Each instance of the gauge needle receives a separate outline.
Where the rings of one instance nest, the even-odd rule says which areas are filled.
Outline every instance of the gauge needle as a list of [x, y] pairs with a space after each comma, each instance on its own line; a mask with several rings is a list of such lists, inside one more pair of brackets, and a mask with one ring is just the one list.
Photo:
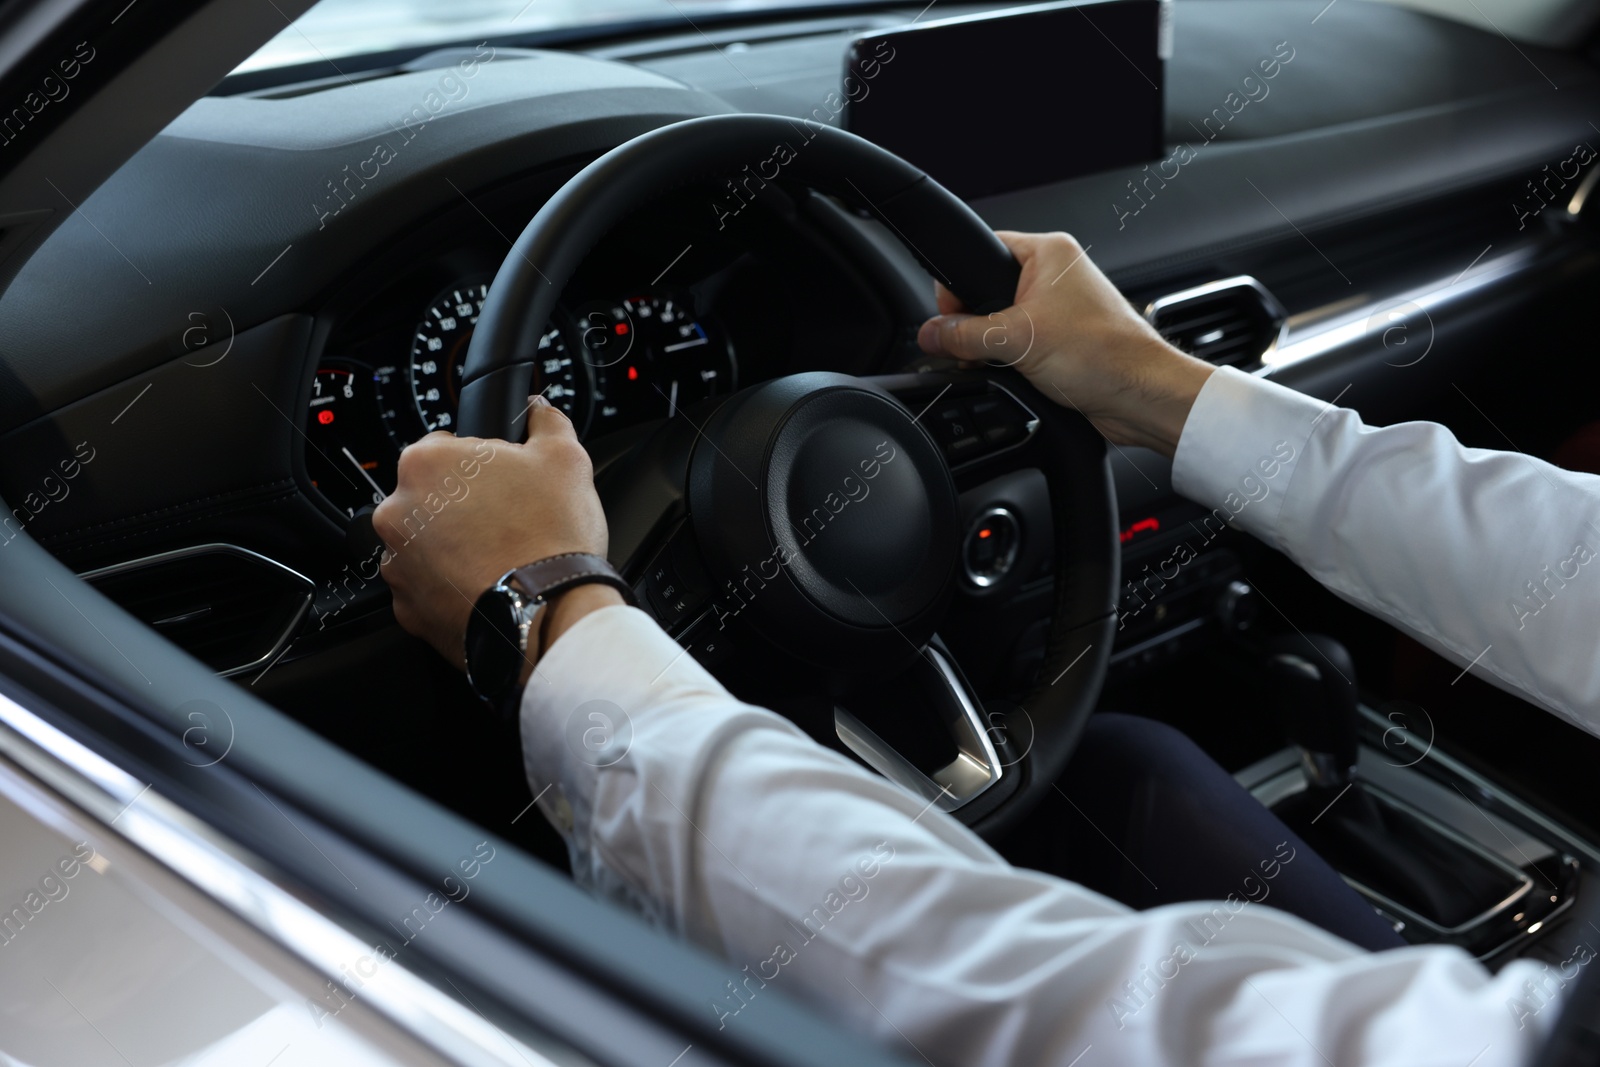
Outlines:
[[375, 481], [347, 447], [342, 447], [341, 450], [361, 475], [372, 487], [380, 500], [386, 499], [387, 495]]
[[675, 378], [671, 383], [670, 387], [669, 406], [669, 418], [675, 417], [676, 411], [676, 405], [679, 389], [679, 383]]
[[696, 346], [704, 345], [708, 343], [707, 337], [699, 337], [694, 339], [680, 342], [665, 346], [662, 351], [665, 353], [670, 353]]

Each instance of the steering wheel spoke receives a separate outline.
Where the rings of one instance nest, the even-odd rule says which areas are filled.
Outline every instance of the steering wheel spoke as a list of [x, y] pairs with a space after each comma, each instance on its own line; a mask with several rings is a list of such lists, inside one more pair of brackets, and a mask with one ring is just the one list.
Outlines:
[[[903, 673], [886, 683], [900, 691], [886, 695], [884, 682], [854, 694], [846, 692], [834, 706], [834, 730], [844, 747], [888, 779], [942, 811], [961, 814], [964, 819], [992, 809], [1015, 789], [1015, 753], [1007, 738], [1002, 717], [988, 712], [943, 644], [935, 637]], [[909, 698], [913, 707], [899, 706]]]

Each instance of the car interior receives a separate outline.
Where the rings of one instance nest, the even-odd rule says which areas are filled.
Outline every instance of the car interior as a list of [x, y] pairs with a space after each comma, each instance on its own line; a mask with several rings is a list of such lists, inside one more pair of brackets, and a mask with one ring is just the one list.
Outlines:
[[[542, 394], [572, 419], [593, 459], [618, 565], [647, 611], [724, 684], [968, 823], [1006, 853], [1023, 812], [1056, 803], [1049, 786], [1094, 711], [1124, 711], [1177, 725], [1310, 843], [1411, 943], [1456, 943], [1488, 964], [1569, 958], [1600, 875], [1600, 742], [1343, 601], [1282, 555], [1173, 491], [1170, 462], [1147, 450], [1113, 446], [1002, 363], [977, 371], [923, 355], [915, 341], [941, 279], [980, 313], [1005, 308], [1016, 274], [989, 230], [1069, 231], [1164, 337], [1185, 351], [1359, 411], [1369, 424], [1436, 420], [1465, 442], [1600, 475], [1600, 371], [1583, 306], [1600, 277], [1600, 41], [1589, 4], [1535, 3], [1504, 29], [1467, 0], [1119, 0], [1083, 5], [832, 3], [745, 5], [515, 30], [325, 55], [274, 12], [238, 33], [280, 37], [287, 59], [238, 61], [198, 99], [138, 104], [177, 113], [148, 141], [134, 131], [104, 180], [61, 177], [51, 209], [0, 216], [0, 479], [6, 546], [8, 619], [41, 604], [79, 660], [48, 656], [57, 704], [85, 677], [133, 709], [76, 718], [124, 747], [168, 746], [218, 709], [241, 753], [214, 769], [264, 780], [308, 819], [393, 858], [426, 819], [395, 823], [404, 796], [516, 847], [553, 895], [569, 861], [561, 837], [531, 807], [516, 724], [486, 710], [458, 671], [396, 625], [375, 558], [369, 510], [395, 488], [400, 449], [432, 430], [512, 437], [530, 395]], [[882, 436], [926, 492], [896, 526], [813, 506]], [[1030, 58], [1031, 84], [999, 76], [1044, 17], [1081, 22], [1073, 47], [1113, 50], [1097, 67]], [[171, 789], [201, 812], [235, 811], [216, 773]], [[1581, 578], [1506, 593], [1506, 614], [1585, 592]], [[759, 567], [785, 537], [817, 570], [785, 583]], [[308, 857], [300, 842], [269, 844], [241, 810], [216, 817], [246, 846]], [[583, 962], [586, 949], [524, 915], [521, 936]], [[834, 579], [866, 557], [883, 586], [851, 599]], [[797, 413], [827, 388], [844, 396], [812, 427]], [[765, 451], [781, 427], [797, 441], [793, 472]], [[325, 870], [309, 896], [359, 911]], [[57, 586], [30, 542], [88, 585]], [[73, 57], [93, 77], [105, 43]]]

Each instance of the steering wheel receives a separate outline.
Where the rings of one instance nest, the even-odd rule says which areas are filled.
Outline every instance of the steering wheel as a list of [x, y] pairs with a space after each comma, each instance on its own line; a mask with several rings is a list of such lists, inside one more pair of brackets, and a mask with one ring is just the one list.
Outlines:
[[[1003, 369], [861, 378], [815, 371], [761, 383], [672, 417], [625, 455], [598, 468], [596, 481], [611, 530], [611, 557], [664, 627], [717, 674], [732, 652], [796, 666], [792, 683], [832, 706], [836, 739], [868, 764], [987, 835], [998, 835], [1041, 799], [1059, 777], [1099, 696], [1112, 644], [1119, 570], [1115, 494], [1103, 438], [1080, 416], [1037, 394], [1020, 374]], [[565, 286], [591, 248], [624, 217], [667, 193], [780, 160], [781, 173], [766, 180], [832, 195], [878, 216], [924, 266], [978, 314], [1000, 310], [1013, 301], [1020, 268], [1006, 247], [966, 204], [910, 164], [854, 135], [777, 116], [739, 114], [682, 121], [639, 136], [594, 160], [550, 199], [522, 232], [494, 279], [466, 357], [458, 423], [462, 434], [520, 440], [539, 338]], [[937, 632], [967, 567], [957, 565], [976, 530], [962, 520], [962, 493], [1019, 474], [1045, 483], [1048, 501], [1003, 534], [1050, 539], [1043, 552], [1054, 557], [1054, 599], [1043, 667], [1020, 706], [983, 705]], [[843, 695], [875, 685], [913, 695], [886, 722]]]

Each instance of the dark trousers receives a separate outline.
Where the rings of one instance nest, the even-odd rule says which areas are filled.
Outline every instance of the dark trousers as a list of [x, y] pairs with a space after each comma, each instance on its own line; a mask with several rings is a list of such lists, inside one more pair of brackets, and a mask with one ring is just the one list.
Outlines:
[[1290, 912], [1346, 940], [1376, 952], [1405, 943], [1335, 871], [1182, 732], [1157, 721], [1128, 715], [1104, 713], [1093, 716], [1063, 778], [1001, 849], [1013, 863], [1059, 875], [1140, 910], [1182, 901], [1244, 899]]

